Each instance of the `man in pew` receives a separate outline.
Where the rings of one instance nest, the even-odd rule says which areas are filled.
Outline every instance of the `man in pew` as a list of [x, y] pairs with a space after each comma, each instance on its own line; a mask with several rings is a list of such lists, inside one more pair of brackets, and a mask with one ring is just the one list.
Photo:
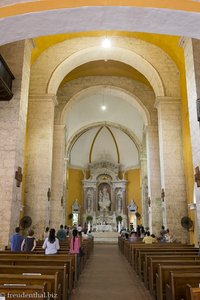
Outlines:
[[66, 239], [66, 233], [64, 229], [63, 230], [63, 225], [60, 225], [60, 228], [57, 233], [57, 237], [60, 242], [67, 240]]
[[20, 227], [16, 227], [15, 229], [15, 233], [12, 235], [10, 239], [11, 249], [12, 252], [20, 252], [21, 250], [21, 245], [23, 240], [23, 236], [20, 233]]

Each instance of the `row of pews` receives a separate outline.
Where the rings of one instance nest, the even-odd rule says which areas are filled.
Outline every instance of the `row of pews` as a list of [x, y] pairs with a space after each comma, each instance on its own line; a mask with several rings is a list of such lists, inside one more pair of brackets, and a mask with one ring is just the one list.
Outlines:
[[200, 262], [199, 249], [191, 245], [185, 245], [177, 243], [165, 243], [145, 244], [141, 242], [130, 242], [119, 237], [118, 244], [120, 250], [143, 282], [145, 286], [150, 292], [153, 298], [159, 300], [200, 300]]
[[[69, 241], [63, 242], [60, 244], [61, 249], [57, 255], [45, 255], [42, 247], [43, 241], [39, 241], [37, 244], [37, 249], [33, 252], [26, 253], [26, 252], [13, 253], [8, 250], [2, 251], [0, 253], [0, 299], [6, 300], [11, 298], [14, 299], [27, 299], [48, 299], [65, 300], [69, 299], [73, 289], [76, 288], [78, 279], [77, 266], [77, 255], [68, 253], [69, 247]], [[85, 255], [80, 258], [80, 271], [81, 273], [93, 249], [93, 239], [83, 240], [82, 248], [83, 247]]]

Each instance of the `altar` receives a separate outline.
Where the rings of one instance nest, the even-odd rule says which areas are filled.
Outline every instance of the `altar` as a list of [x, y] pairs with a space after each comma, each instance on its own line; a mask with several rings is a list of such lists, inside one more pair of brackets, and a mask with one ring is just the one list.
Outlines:
[[112, 230], [112, 226], [110, 225], [96, 225], [95, 228], [96, 226], [96, 231], [99, 232], [111, 232]]
[[100, 161], [89, 164], [89, 168], [90, 174], [89, 178], [86, 178], [86, 173], [84, 173], [84, 180], [82, 180], [83, 188], [83, 197], [82, 210], [83, 208], [82, 222], [84, 225], [89, 215], [92, 220], [90, 224], [94, 232], [116, 232], [118, 227], [117, 221], [117, 217], [120, 216], [122, 217], [122, 225], [127, 228], [127, 216], [126, 193], [126, 187], [127, 181], [123, 178], [119, 178], [120, 166], [121, 165], [106, 161]]

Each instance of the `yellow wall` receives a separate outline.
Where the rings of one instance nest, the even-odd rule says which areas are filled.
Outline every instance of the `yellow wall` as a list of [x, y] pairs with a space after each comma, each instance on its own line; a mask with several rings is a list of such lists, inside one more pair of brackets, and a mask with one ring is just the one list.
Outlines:
[[[82, 204], [82, 181], [84, 178], [82, 171], [80, 169], [76, 169], [68, 168], [67, 171], [67, 194], [66, 207], [67, 219], [70, 212], [71, 214], [72, 210], [72, 204], [73, 204], [75, 199], [78, 199], [78, 202], [81, 208]], [[68, 219], [67, 224], [71, 225], [71, 220], [69, 220]]]
[[142, 216], [141, 198], [141, 194], [140, 179], [140, 169], [133, 169], [126, 172], [125, 177], [128, 182], [127, 187], [127, 207], [131, 200], [135, 200], [134, 201], [138, 208], [138, 211]]

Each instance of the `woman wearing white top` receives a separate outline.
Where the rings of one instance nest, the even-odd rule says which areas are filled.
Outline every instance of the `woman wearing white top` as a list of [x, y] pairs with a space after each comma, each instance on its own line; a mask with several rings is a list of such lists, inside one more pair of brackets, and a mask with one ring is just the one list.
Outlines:
[[60, 248], [59, 241], [55, 236], [55, 229], [51, 229], [49, 233], [49, 237], [46, 238], [43, 244], [42, 248], [45, 249], [45, 254], [56, 254], [57, 252]]

